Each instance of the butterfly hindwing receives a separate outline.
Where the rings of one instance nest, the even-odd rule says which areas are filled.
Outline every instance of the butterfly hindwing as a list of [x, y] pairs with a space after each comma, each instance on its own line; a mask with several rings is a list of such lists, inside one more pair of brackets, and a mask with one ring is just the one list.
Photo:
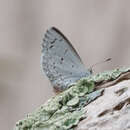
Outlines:
[[63, 90], [68, 88], [71, 85], [81, 78], [90, 75], [90, 72], [87, 70], [85, 68], [81, 60], [81, 59], [72, 45], [64, 35], [57, 29], [53, 27], [52, 26], [45, 34], [45, 36], [43, 40], [42, 47], [42, 54], [41, 58], [42, 64], [42, 68], [48, 77], [52, 84], [56, 89], [56, 86], [59, 90]]

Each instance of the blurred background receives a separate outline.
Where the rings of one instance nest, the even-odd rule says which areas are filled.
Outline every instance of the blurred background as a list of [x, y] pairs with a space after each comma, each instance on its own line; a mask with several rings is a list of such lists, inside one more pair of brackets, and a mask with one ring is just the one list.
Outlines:
[[12, 0], [0, 0], [0, 130], [8, 130], [13, 129], [16, 121], [25, 117], [26, 114], [32, 112], [39, 106], [45, 102], [46, 100], [54, 95], [51, 85], [46, 76], [41, 73], [40, 66], [40, 59], [41, 51], [40, 44], [42, 41], [45, 32], [49, 27], [54, 26], [60, 29], [67, 37], [71, 42], [78, 52], [87, 68], [91, 66], [91, 65], [110, 57], [113, 58], [111, 62], [102, 64], [93, 68], [95, 73], [102, 71], [113, 69], [117, 67], [130, 66], [130, 59], [129, 61], [130, 53], [130, 0], [78, 0]]

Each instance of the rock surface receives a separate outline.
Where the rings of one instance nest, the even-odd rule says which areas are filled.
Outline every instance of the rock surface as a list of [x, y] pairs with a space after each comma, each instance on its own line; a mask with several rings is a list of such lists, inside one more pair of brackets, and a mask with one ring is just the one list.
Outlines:
[[80, 122], [75, 130], [130, 130], [130, 80], [124, 80], [112, 86], [104, 89], [104, 94], [100, 97], [94, 101], [89, 104], [85, 107], [86, 113], [87, 118], [83, 120]]
[[14, 130], [74, 130], [72, 129], [81, 130], [126, 130], [130, 129], [130, 73], [130, 68], [125, 69], [117, 69], [110, 71], [108, 71], [94, 75], [81, 79], [67, 90], [55, 96], [50, 99], [38, 109], [32, 113], [27, 115], [24, 119], [17, 122]]

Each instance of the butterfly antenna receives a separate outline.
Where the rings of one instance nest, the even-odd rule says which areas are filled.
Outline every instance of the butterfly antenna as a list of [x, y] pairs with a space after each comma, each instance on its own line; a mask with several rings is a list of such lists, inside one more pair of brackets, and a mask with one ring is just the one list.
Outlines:
[[101, 64], [112, 60], [112, 58], [108, 58], [108, 59], [98, 62], [92, 65], [89, 70], [90, 70], [91, 74], [93, 71], [92, 69], [96, 66]]

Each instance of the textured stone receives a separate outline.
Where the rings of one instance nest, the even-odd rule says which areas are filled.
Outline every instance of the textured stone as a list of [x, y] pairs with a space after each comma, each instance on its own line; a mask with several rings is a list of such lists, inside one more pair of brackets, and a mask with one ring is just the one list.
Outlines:
[[87, 118], [81, 121], [78, 125], [76, 129], [77, 130], [130, 130], [130, 80], [124, 80], [126, 81], [122, 81], [119, 83], [110, 87], [104, 89], [104, 91], [103, 95], [94, 101], [89, 104], [85, 107], [86, 112], [86, 116]]
[[[126, 69], [117, 69], [94, 75], [81, 79], [67, 90], [54, 97], [50, 99], [44, 104], [39, 108], [31, 114], [29, 114], [22, 120], [17, 122], [16, 125], [15, 130], [70, 130], [74, 129], [75, 126], [78, 125], [77, 130], [86, 130], [88, 129], [93, 130], [98, 129], [102, 129], [106, 130], [108, 128], [109, 130], [114, 128], [114, 130], [122, 128], [121, 130], [129, 128], [130, 112], [130, 106], [129, 108], [130, 100], [130, 86], [129, 88], [130, 81], [122, 81], [130, 78], [130, 68]], [[122, 82], [119, 85], [118, 82]], [[113, 85], [113, 84], [117, 84], [118, 85]], [[121, 123], [121, 125], [118, 124]]]

